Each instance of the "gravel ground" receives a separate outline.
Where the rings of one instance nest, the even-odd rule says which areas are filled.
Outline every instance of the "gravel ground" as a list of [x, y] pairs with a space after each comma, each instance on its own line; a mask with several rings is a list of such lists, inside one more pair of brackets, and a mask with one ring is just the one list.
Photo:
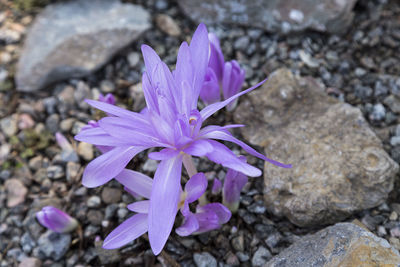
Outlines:
[[[101, 249], [101, 240], [129, 215], [126, 205], [132, 201], [132, 197], [123, 191], [120, 185], [114, 181], [95, 189], [82, 188], [80, 177], [84, 166], [99, 153], [90, 146], [78, 145], [72, 138], [86, 122], [102, 115], [81, 102], [84, 98], [110, 92], [117, 96], [117, 104], [139, 111], [143, 106], [143, 97], [138, 86], [144, 66], [139, 48], [142, 43], [150, 44], [167, 64], [174, 64], [180, 42], [190, 37], [196, 25], [184, 16], [174, 2], [152, 1], [127, 1], [142, 5], [153, 14], [168, 14], [182, 32], [177, 36], [170, 36], [156, 25], [99, 71], [89, 77], [62, 82], [34, 94], [19, 94], [13, 88], [13, 77], [16, 63], [26, 30], [37, 11], [18, 11], [8, 0], [0, 3], [0, 24], [13, 23], [13, 33], [4, 34], [0, 31], [0, 139], [0, 266], [14, 266], [30, 257], [41, 259], [43, 266], [194, 266], [242, 266], [260, 266], [305, 234], [313, 233], [319, 229], [298, 228], [286, 219], [273, 217], [263, 204], [263, 178], [252, 178], [245, 188], [238, 213], [221, 230], [182, 239], [175, 234], [171, 236], [163, 252], [157, 258], [152, 254], [145, 236], [119, 250], [107, 251]], [[360, 108], [395, 161], [400, 162], [400, 61], [398, 50], [400, 43], [400, 5], [395, 1], [365, 1], [357, 3], [353, 27], [344, 36], [332, 36], [311, 32], [283, 37], [267, 33], [259, 29], [235, 27], [208, 27], [220, 37], [226, 58], [237, 59], [246, 69], [246, 86], [254, 84], [276, 69], [284, 66], [301, 75], [310, 75], [327, 85], [327, 93]], [[395, 248], [400, 249], [400, 202], [397, 191], [398, 185], [387, 202], [376, 208], [359, 213], [349, 220], [358, 219], [376, 234], [388, 240]], [[37, 223], [34, 216], [35, 211], [48, 204], [60, 207], [79, 220], [82, 227], [82, 239], [78, 232], [60, 235], [49, 232]], [[132, 168], [153, 176], [155, 164], [142, 153], [132, 161]], [[198, 170], [207, 172], [209, 177], [224, 177], [224, 169], [205, 160], [198, 160]], [[61, 131], [71, 142], [76, 152], [66, 153], [55, 144], [54, 134]], [[232, 123], [232, 115], [223, 111], [213, 118], [217, 124]], [[251, 157], [250, 162], [262, 169], [264, 163]]]

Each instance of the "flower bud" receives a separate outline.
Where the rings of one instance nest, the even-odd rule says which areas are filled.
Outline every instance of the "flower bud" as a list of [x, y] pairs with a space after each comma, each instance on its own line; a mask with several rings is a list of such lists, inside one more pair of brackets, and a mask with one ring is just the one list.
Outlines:
[[52, 206], [47, 206], [42, 208], [42, 210], [36, 213], [36, 217], [41, 225], [55, 232], [62, 233], [73, 231], [78, 225], [78, 223], [76, 219], [70, 216], [66, 213]]

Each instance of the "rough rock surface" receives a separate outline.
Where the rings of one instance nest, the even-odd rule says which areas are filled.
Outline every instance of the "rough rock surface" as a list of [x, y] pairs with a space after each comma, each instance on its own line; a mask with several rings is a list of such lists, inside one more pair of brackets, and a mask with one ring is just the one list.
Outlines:
[[293, 164], [293, 168], [285, 169], [266, 164], [264, 169], [265, 187], [264, 194], [268, 209], [278, 216], [286, 216], [296, 225], [307, 226], [334, 223], [359, 210], [375, 207], [383, 202], [393, 187], [394, 178], [398, 170], [398, 166], [382, 148], [382, 144], [363, 117], [360, 110], [326, 95], [314, 79], [294, 77], [289, 70], [281, 69], [270, 75], [269, 80], [262, 88], [250, 94], [248, 98], [242, 102], [235, 112], [235, 122], [248, 124], [241, 129], [244, 136], [250, 143], [264, 147], [266, 155], [281, 161]]
[[301, 31], [307, 29], [311, 29], [324, 32], [337, 33], [343, 32], [350, 24], [353, 18], [353, 14], [352, 10], [357, 0], [350, 0], [346, 1], [340, 0], [271, 0], [256, 0], [252, 1], [238, 0], [231, 1], [215, 0], [206, 0], [202, 1], [190, 0], [179, 0], [178, 3], [186, 14], [194, 20], [198, 22], [215, 23], [230, 23], [242, 25], [247, 25], [264, 28], [264, 30], [282, 32]]
[[102, 66], [119, 50], [133, 41], [144, 31], [150, 27], [149, 14], [143, 8], [130, 4], [123, 4], [116, 0], [96, 0], [90, 1], [76, 0], [48, 6], [37, 18], [29, 32], [26, 40], [24, 49], [18, 63], [16, 77], [17, 89], [23, 91], [33, 91], [46, 86], [54, 82], [72, 77], [78, 77], [86, 75]]
[[339, 223], [335, 225], [324, 229], [312, 235], [307, 236], [298, 241], [275, 257], [266, 264], [265, 267], [281, 267], [312, 266], [316, 267], [347, 266], [398, 266], [400, 263], [400, 255], [398, 251], [391, 247], [389, 243], [384, 239], [378, 237], [361, 227], [351, 223]]

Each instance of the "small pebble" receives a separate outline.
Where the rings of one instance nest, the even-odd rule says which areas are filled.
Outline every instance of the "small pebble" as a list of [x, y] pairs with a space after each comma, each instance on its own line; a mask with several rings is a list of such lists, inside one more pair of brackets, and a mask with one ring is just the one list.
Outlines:
[[271, 257], [272, 259], [272, 256], [268, 249], [262, 246], [260, 246], [254, 254], [251, 261], [252, 262], [252, 266], [264, 266]]
[[389, 217], [390, 220], [392, 221], [396, 221], [398, 218], [398, 214], [394, 211], [392, 211]]
[[94, 154], [93, 145], [85, 142], [80, 142], [78, 146], [78, 147], [77, 151], [79, 156], [81, 156], [84, 160], [89, 161], [90, 161], [94, 158]]
[[96, 196], [91, 196], [87, 201], [87, 203], [88, 207], [93, 208], [99, 207], [101, 203], [101, 201], [100, 197]]

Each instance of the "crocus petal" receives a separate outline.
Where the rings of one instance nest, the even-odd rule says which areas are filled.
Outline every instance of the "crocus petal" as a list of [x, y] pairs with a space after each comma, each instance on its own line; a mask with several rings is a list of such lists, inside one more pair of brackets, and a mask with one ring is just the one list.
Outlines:
[[143, 44], [141, 47], [141, 49], [143, 56], [147, 73], [151, 75], [154, 71], [154, 70], [157, 66], [158, 63], [162, 61], [161, 60], [159, 56], [157, 54], [150, 46]]
[[208, 140], [213, 147], [213, 151], [206, 155], [210, 160], [229, 168], [236, 170], [245, 174], [252, 177], [259, 176], [261, 175], [261, 171], [253, 166], [241, 161], [233, 152], [224, 145], [216, 141], [212, 140]]
[[200, 93], [200, 97], [203, 101], [204, 103], [209, 104], [216, 103], [214, 102], [220, 101], [220, 87], [219, 82], [215, 73], [213, 69], [209, 68], [208, 67], [206, 74], [204, 82]]
[[150, 204], [150, 202], [149, 200], [146, 200], [142, 201], [138, 201], [130, 204], [126, 207], [130, 210], [137, 213], [148, 213]]
[[180, 153], [178, 150], [170, 149], [166, 148], [158, 152], [152, 152], [148, 154], [148, 157], [154, 160], [166, 160], [176, 156]]
[[180, 199], [180, 184], [182, 164], [182, 158], [178, 156], [167, 160], [161, 161], [155, 174], [150, 201], [149, 218], [149, 241], [154, 254], [157, 255], [161, 252], [169, 236], [173, 226], [178, 209], [178, 203]]
[[134, 147], [130, 146], [128, 147], [117, 147], [91, 161], [87, 166], [83, 174], [82, 183], [85, 186], [90, 188], [99, 186], [104, 184], [113, 178], [120, 173], [133, 157], [137, 154], [146, 149], [145, 147]]
[[219, 193], [221, 191], [222, 185], [221, 181], [219, 179], [215, 178], [213, 182], [212, 191], [211, 191], [214, 195]]
[[246, 125], [240, 124], [233, 124], [229, 125], [223, 126], [214, 125], [210, 125], [205, 127], [200, 130], [199, 136], [203, 136], [208, 133], [210, 132], [217, 131], [221, 131], [226, 130], [232, 128], [236, 128], [243, 127]]
[[139, 129], [140, 125], [133, 125], [129, 119], [112, 117], [105, 117], [99, 121], [100, 127], [108, 134], [117, 139], [121, 142], [125, 141], [127, 145], [152, 146], [163, 146], [163, 144], [153, 132], [152, 130], [146, 127], [140, 128]]
[[202, 137], [204, 138], [208, 138], [222, 140], [232, 142], [238, 145], [244, 149], [244, 150], [250, 154], [266, 161], [280, 167], [285, 168], [290, 168], [293, 166], [289, 164], [284, 164], [274, 160], [268, 158], [243, 142], [238, 139], [234, 137], [229, 133], [225, 131], [221, 131], [217, 130], [219, 131], [213, 131], [203, 135]]
[[208, 141], [200, 139], [193, 142], [186, 148], [182, 151], [190, 155], [197, 156], [199, 157], [204, 156], [213, 151], [213, 146], [208, 143]]
[[186, 200], [189, 204], [195, 201], [203, 195], [207, 188], [208, 183], [204, 173], [197, 173], [189, 179], [185, 186], [185, 191], [187, 194]]
[[197, 234], [206, 232], [217, 229], [221, 226], [219, 219], [217, 215], [214, 211], [210, 210], [202, 210], [204, 211], [199, 211], [195, 213], [195, 216], [197, 221], [199, 225], [199, 227], [196, 231]]
[[197, 102], [204, 79], [208, 65], [209, 55], [209, 42], [207, 29], [205, 25], [201, 23], [196, 30], [194, 34], [191, 42], [189, 47], [192, 59], [192, 62], [194, 70], [194, 74], [193, 89], [194, 89], [192, 97], [192, 109], [195, 109], [197, 106]]
[[99, 127], [95, 127], [97, 128], [90, 128], [83, 130], [73, 138], [75, 138], [75, 140], [88, 143], [95, 145], [106, 146], [117, 146], [126, 145], [127, 142], [123, 140], [118, 139], [110, 135], [101, 128]]
[[212, 68], [216, 74], [217, 80], [222, 80], [223, 76], [224, 61], [224, 57], [221, 50], [220, 46], [219, 41], [216, 35], [212, 33], [209, 33], [208, 37], [210, 41], [210, 55], [209, 64], [208, 66]]
[[210, 203], [203, 206], [198, 206], [197, 211], [198, 212], [213, 212], [217, 215], [219, 224], [223, 224], [228, 222], [230, 220], [231, 216], [231, 212], [225, 206], [220, 203]]
[[148, 218], [147, 214], [136, 214], [126, 220], [111, 232], [105, 239], [103, 243], [103, 249], [115, 249], [120, 247], [132, 241], [147, 232], [148, 227], [147, 222], [148, 222]]
[[115, 176], [115, 179], [127, 188], [132, 192], [141, 196], [149, 199], [151, 195], [152, 186], [153, 182], [153, 179], [152, 179], [146, 175], [142, 174], [142, 173], [127, 169], [123, 169], [119, 174]]
[[227, 206], [230, 210], [235, 212], [238, 208], [239, 206], [240, 196], [240, 192], [246, 183], [247, 183], [248, 179], [245, 175], [241, 173], [231, 169], [229, 169], [226, 175], [223, 188], [223, 204]]
[[197, 231], [199, 227], [199, 224], [195, 216], [191, 213], [189, 215], [185, 217], [185, 220], [183, 224], [175, 230], [178, 235], [183, 236], [187, 236]]
[[213, 114], [219, 110], [223, 108], [230, 103], [242, 95], [243, 95], [253, 90], [263, 84], [267, 79], [265, 79], [254, 86], [247, 89], [221, 102], [218, 102], [207, 106], [203, 109], [200, 111], [203, 121], [204, 121], [208, 118]]
[[180, 46], [177, 57], [176, 69], [174, 75], [178, 89], [182, 94], [182, 103], [177, 103], [178, 109], [180, 113], [189, 116], [189, 113], [192, 108], [192, 92], [191, 90], [194, 78], [193, 69], [193, 65], [191, 61], [191, 56], [188, 44], [184, 41]]
[[148, 124], [148, 123], [145, 116], [139, 113], [132, 112], [122, 108], [110, 104], [88, 99], [84, 100], [86, 102], [93, 107], [103, 111], [114, 116], [126, 118], [128, 118], [133, 121], [137, 123], [144, 124]]
[[58, 131], [55, 135], [57, 143], [63, 150], [73, 150], [73, 148], [71, 144], [69, 142], [66, 137], [59, 132]]
[[144, 95], [146, 103], [146, 107], [139, 113], [144, 114], [144, 110], [147, 109], [157, 112], [159, 112], [158, 105], [158, 103], [155, 91], [151, 83], [147, 72], [144, 72], [142, 76], [142, 88]]

